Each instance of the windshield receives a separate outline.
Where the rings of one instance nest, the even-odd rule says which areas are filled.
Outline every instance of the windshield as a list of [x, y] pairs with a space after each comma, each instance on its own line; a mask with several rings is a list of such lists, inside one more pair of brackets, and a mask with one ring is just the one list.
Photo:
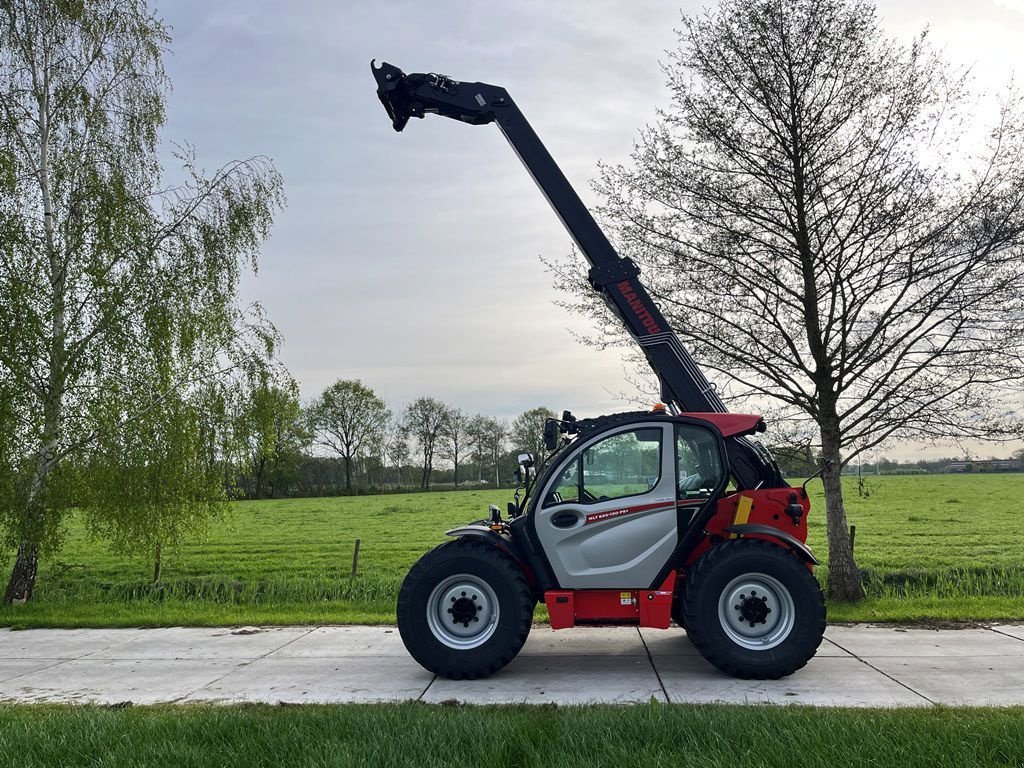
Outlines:
[[558, 465], [571, 447], [575, 444], [576, 440], [566, 437], [558, 448], [544, 456], [536, 467], [536, 471], [529, 486], [524, 489], [523, 501], [519, 508], [525, 511], [539, 486], [546, 483], [548, 470], [552, 467]]

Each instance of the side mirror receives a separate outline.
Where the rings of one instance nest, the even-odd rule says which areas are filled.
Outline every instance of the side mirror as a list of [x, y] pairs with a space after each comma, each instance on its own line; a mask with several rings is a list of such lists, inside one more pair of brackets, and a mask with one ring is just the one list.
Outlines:
[[553, 419], [548, 419], [545, 423], [543, 434], [543, 441], [545, 448], [549, 451], [553, 451], [558, 447], [559, 433], [559, 424]]

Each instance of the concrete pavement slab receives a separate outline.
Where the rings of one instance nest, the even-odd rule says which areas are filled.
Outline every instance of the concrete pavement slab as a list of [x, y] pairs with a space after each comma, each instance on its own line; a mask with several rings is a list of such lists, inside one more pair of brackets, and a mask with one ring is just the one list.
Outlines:
[[533, 703], [554, 703], [562, 705], [598, 703], [641, 703], [654, 699], [664, 702], [665, 697], [660, 684], [646, 656], [614, 656], [608, 657], [559, 655], [552, 657], [518, 656], [505, 668], [489, 678], [469, 681], [455, 681], [437, 678], [423, 696], [423, 701], [436, 703], [454, 701], [476, 704]]
[[0, 659], [0, 682], [4, 682], [20, 676], [55, 666], [64, 663], [67, 659]]
[[[683, 630], [675, 627], [667, 630], [640, 628], [640, 633], [652, 657], [669, 656], [699, 656], [699, 653]], [[846, 657], [851, 657], [851, 654], [825, 639], [817, 650], [816, 657], [827, 657], [831, 656]]]
[[416, 699], [478, 703], [532, 702], [541, 703], [642, 702], [653, 698], [678, 702], [763, 702], [845, 706], [896, 706], [928, 704], [995, 705], [1024, 704], [1024, 636], [1024, 626], [1010, 625], [995, 630], [908, 630], [865, 626], [830, 627], [817, 656], [804, 669], [781, 681], [742, 681], [727, 677], [700, 657], [682, 629], [577, 628], [555, 632], [536, 625], [519, 657], [492, 678], [476, 681], [437, 680], [408, 657], [396, 627], [363, 626], [214, 629], [209, 628], [0, 631], [0, 699], [26, 701], [162, 702], [169, 701], [354, 702]]
[[929, 656], [896, 658], [890, 657], [876, 657], [868, 660], [871, 665], [892, 676], [937, 704], [981, 706], [1000, 706], [1024, 704], [1024, 659], [1020, 656], [958, 656], [952, 657]]
[[617, 656], [646, 656], [647, 652], [636, 627], [576, 627], [556, 631], [547, 626], [539, 625], [533, 627], [520, 655], [560, 655], [612, 657]]
[[746, 703], [802, 704], [819, 706], [870, 707], [928, 706], [927, 700], [856, 659], [836, 657], [816, 657], [792, 676], [778, 680], [741, 680], [729, 677], [700, 657], [664, 656], [654, 658], [654, 664], [671, 703]]
[[312, 629], [305, 634], [270, 654], [271, 658], [332, 658], [356, 656], [385, 656], [410, 658], [397, 629], [393, 626], [332, 626]]
[[829, 627], [826, 631], [826, 637], [854, 655], [861, 658], [903, 656], [911, 657], [934, 656], [1018, 655], [1022, 653], [1020, 641], [985, 629], [934, 630], [887, 628], [856, 626], [852, 627]]
[[157, 633], [147, 634], [89, 654], [84, 659], [256, 659], [278, 649], [310, 633], [312, 629], [308, 627], [222, 628], [193, 628], [173, 627]]
[[268, 657], [253, 662], [192, 693], [185, 701], [288, 703], [363, 703], [411, 700], [420, 698], [434, 677], [410, 658], [360, 656], [343, 658], [282, 658]]
[[690, 640], [685, 631], [680, 628], [674, 626], [667, 630], [644, 628], [639, 630], [647, 651], [653, 656], [698, 656], [699, 653]]
[[33, 629], [29, 630], [8, 632], [0, 636], [0, 658], [60, 658], [73, 659], [138, 639], [153, 637], [166, 631], [165, 629]]
[[1016, 624], [1008, 625], [996, 625], [992, 628], [998, 632], [1018, 639], [1024, 641], [1024, 625]]
[[244, 662], [217, 660], [74, 660], [0, 683], [0, 700], [16, 700], [24, 702], [80, 702], [111, 704], [129, 701], [138, 704], [149, 704], [175, 701], [223, 676]]

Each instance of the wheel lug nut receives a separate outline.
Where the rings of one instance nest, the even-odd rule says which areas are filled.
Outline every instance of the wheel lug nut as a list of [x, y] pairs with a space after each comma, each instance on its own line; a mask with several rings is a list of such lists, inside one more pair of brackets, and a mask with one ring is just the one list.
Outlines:
[[466, 597], [467, 593], [464, 591], [460, 593], [462, 597]]
[[741, 608], [741, 606], [737, 604], [733, 607], [737, 610], [740, 610]]
[[474, 622], [478, 622], [480, 617], [476, 616], [472, 618]]
[[761, 598], [762, 602], [767, 602], [767, 598], [768, 597], [764, 596]]
[[454, 597], [455, 596], [451, 597], [451, 602], [454, 603], [456, 602], [456, 598]]

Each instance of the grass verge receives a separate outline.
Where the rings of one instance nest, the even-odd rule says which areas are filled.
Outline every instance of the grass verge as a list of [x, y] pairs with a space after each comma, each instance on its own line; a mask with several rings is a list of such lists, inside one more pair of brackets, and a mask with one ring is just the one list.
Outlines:
[[547, 706], [462, 707], [407, 703], [394, 705], [105, 708], [90, 706], [0, 706], [0, 764], [29, 768], [88, 765], [93, 768], [170, 765], [180, 768], [220, 767], [413, 765], [417, 767], [467, 765], [490, 767], [555, 766], [625, 768], [629, 766], [887, 766], [941, 768], [948, 766], [1009, 766], [1024, 763], [1024, 709], [839, 710], [796, 707], [646, 705], [626, 708], [606, 706], [560, 708]]
[[[466, 491], [321, 499], [292, 499], [236, 503], [228, 520], [201, 540], [188, 541], [166, 553], [163, 582], [150, 583], [151, 563], [113, 551], [88, 536], [81, 520], [70, 517], [64, 549], [43, 558], [35, 599], [28, 606], [0, 607], [0, 625], [30, 627], [362, 623], [393, 623], [395, 598], [404, 574], [421, 554], [446, 539], [442, 531], [484, 515], [488, 503], [502, 503], [505, 491]], [[1024, 569], [1019, 560], [1024, 547], [1024, 528], [1016, 523], [1022, 475], [871, 477], [866, 496], [859, 495], [854, 481], [846, 485], [849, 522], [857, 526], [856, 555], [864, 572], [868, 599], [857, 605], [830, 605], [829, 616], [834, 621], [1024, 621]], [[823, 561], [827, 554], [821, 484], [812, 484], [809, 544]], [[358, 578], [350, 578], [354, 540], [361, 540]], [[0, 574], [10, 567], [10, 553], [0, 552]], [[828, 573], [824, 566], [816, 571], [820, 580]]]

